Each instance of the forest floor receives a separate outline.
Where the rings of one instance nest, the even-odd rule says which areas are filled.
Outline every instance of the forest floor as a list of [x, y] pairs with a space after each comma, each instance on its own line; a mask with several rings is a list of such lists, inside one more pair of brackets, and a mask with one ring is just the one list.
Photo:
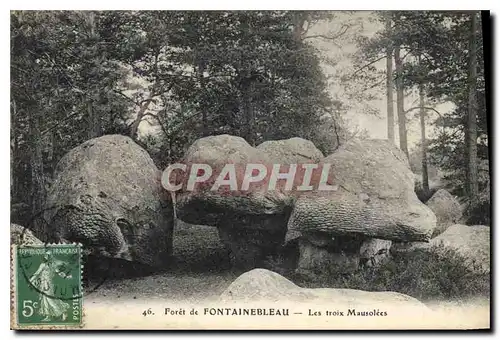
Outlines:
[[[237, 278], [240, 273], [233, 271], [230, 266], [227, 250], [220, 243], [217, 230], [211, 227], [182, 225], [182, 228], [177, 228], [174, 234], [174, 259], [171, 268], [166, 272], [140, 277], [117, 279], [108, 279], [102, 283], [95, 281], [89, 282], [85, 298], [85, 305], [94, 308], [107, 308], [135, 301], [139, 303], [146, 301], [152, 301], [170, 303], [198, 304], [213, 301]], [[488, 319], [490, 301], [488, 297], [478, 296], [472, 298], [449, 300], [438, 300], [422, 301], [431, 309], [442, 313], [448, 316], [454, 315], [461, 318], [465, 318], [472, 313], [478, 318]]]
[[197, 301], [216, 298], [237, 278], [238, 274], [231, 269], [228, 253], [221, 243], [216, 228], [205, 226], [195, 226], [183, 224], [181, 228], [176, 228], [174, 234], [174, 241], [173, 262], [168, 271], [147, 276], [121, 279], [107, 279], [102, 283], [95, 279], [89, 282], [85, 300], [95, 302], [110, 299], [142, 299], [150, 297], [172, 301]]

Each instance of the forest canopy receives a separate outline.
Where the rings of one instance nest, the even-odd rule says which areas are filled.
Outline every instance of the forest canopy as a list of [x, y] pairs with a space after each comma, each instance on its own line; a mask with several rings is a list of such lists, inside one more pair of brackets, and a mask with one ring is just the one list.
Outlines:
[[[346, 121], [345, 115], [354, 102], [370, 102], [374, 96], [386, 100], [388, 110], [377, 113], [387, 121], [387, 138], [395, 143], [412, 159], [416, 153], [408, 147], [406, 123], [417, 113], [422, 133], [414, 171], [421, 174], [424, 189], [430, 191], [427, 167], [433, 167], [450, 190], [475, 207], [482, 199], [482, 193], [489, 189], [486, 83], [484, 68], [483, 32], [489, 17], [470, 12], [365, 12], [365, 20], [378, 30], [369, 36], [360, 34], [350, 17], [358, 16], [356, 12], [293, 11], [11, 11], [11, 201], [33, 214], [40, 211], [57, 162], [71, 149], [89, 139], [107, 134], [123, 134], [131, 137], [148, 151], [160, 169], [181, 158], [188, 145], [204, 135], [229, 134], [243, 137], [253, 146], [267, 140], [301, 137], [311, 140], [325, 154], [332, 153], [344, 140], [360, 135]], [[346, 43], [357, 45], [351, 56], [354, 73], [318, 47], [318, 42], [336, 44], [340, 48]], [[416, 94], [421, 101], [414, 107], [404, 107], [407, 97]], [[445, 101], [454, 104], [448, 112], [439, 112], [435, 106]], [[342, 87], [342, 95], [332, 92], [332, 82]], [[430, 126], [439, 132], [433, 136], [425, 136]], [[325, 66], [335, 69], [335, 77], [325, 71]], [[337, 27], [317, 33], [317, 27]], [[433, 112], [438, 112], [438, 118], [430, 119]]]

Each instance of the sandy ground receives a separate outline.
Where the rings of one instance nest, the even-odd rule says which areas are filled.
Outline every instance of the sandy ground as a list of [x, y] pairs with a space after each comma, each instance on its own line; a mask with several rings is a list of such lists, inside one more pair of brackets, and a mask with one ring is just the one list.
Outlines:
[[188, 274], [178, 275], [175, 273], [165, 273], [134, 279], [128, 279], [117, 281], [108, 281], [94, 291], [86, 294], [85, 299], [86, 303], [99, 303], [104, 301], [117, 302], [121, 300], [137, 300], [155, 299], [182, 302], [180, 301], [191, 302], [215, 298], [221, 294], [237, 276], [217, 274], [206, 274], [202, 276], [197, 274]]
[[201, 226], [190, 226], [184, 224], [176, 229], [174, 236], [174, 258], [171, 267], [168, 271], [147, 276], [127, 278], [103, 278], [104, 282], [100, 279], [95, 278], [88, 283], [85, 298], [88, 303], [98, 303], [102, 301], [118, 301], [122, 300], [167, 299], [171, 301], [195, 301], [217, 297], [239, 274], [232, 271], [230, 265], [227, 250], [221, 245], [216, 228]]
[[[108, 279], [95, 290], [95, 285], [99, 283], [94, 281], [89, 283], [84, 299], [86, 327], [101, 329], [115, 329], [119, 328], [136, 329], [153, 328], [166, 329], [251, 328], [273, 328], [298, 329], [311, 328], [318, 329], [381, 328], [385, 329], [402, 328], [489, 328], [489, 299], [479, 298], [466, 301], [440, 301], [424, 302], [432, 313], [426, 313], [419, 318], [411, 314], [405, 315], [395, 309], [390, 312], [393, 318], [364, 320], [362, 324], [347, 318], [340, 320], [321, 318], [312, 319], [296, 316], [278, 320], [281, 324], [274, 319], [237, 319], [230, 317], [189, 316], [189, 309], [196, 308], [202, 310], [207, 306], [217, 306], [217, 298], [239, 274], [230, 269], [227, 252], [220, 244], [215, 228], [183, 226], [177, 229], [174, 239], [174, 263], [169, 271], [148, 276], [122, 279]], [[188, 315], [164, 315], [165, 308], [180, 311], [184, 310]], [[154, 314], [142, 315], [149, 308]]]

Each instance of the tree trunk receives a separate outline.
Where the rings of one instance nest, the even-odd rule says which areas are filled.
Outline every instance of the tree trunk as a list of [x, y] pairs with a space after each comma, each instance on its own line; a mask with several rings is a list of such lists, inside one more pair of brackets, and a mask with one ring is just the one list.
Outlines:
[[[392, 47], [391, 42], [389, 42], [385, 52], [386, 62], [386, 75], [387, 79], [386, 81], [387, 113], [387, 137], [391, 143], [395, 144], [394, 135], [394, 96], [393, 92], [394, 86], [392, 76], [393, 78], [392, 69]], [[391, 12], [386, 13], [385, 31], [390, 35], [392, 22], [391, 17]]]
[[149, 98], [142, 104], [141, 105], [138, 113], [136, 118], [132, 124], [130, 130], [130, 136], [134, 141], [138, 139], [138, 129], [141, 122], [153, 98]]
[[293, 36], [296, 41], [301, 41], [303, 37], [304, 31], [304, 25], [306, 21], [307, 17], [307, 14], [300, 11], [296, 11], [294, 14], [293, 23]]
[[30, 105], [28, 112], [29, 138], [30, 159], [31, 177], [31, 211], [32, 223], [30, 226], [38, 237], [46, 236], [45, 235], [44, 225], [41, 223], [43, 219], [41, 218], [40, 214], [43, 208], [45, 197], [45, 183], [43, 171], [42, 137], [40, 127], [40, 115], [37, 105]]
[[91, 100], [90, 99], [87, 103], [87, 110], [89, 126], [88, 127], [88, 138], [90, 139], [95, 138], [100, 136], [100, 129], [99, 116], [95, 114], [95, 112], [93, 108], [93, 105]]
[[[88, 138], [90, 139], [95, 138], [100, 136], [101, 132], [101, 128], [100, 117], [95, 111], [93, 107], [93, 98], [96, 97], [97, 98], [96, 102], [100, 101], [99, 100], [99, 89], [96, 87], [93, 88], [91, 86], [88, 91], [89, 98], [87, 102], [88, 126]], [[92, 54], [95, 59], [98, 55], [97, 45], [98, 37], [96, 31], [95, 13], [91, 11], [85, 13], [85, 20], [87, 24], [90, 41], [92, 45]], [[90, 66], [91, 68], [94, 66]]]
[[473, 12], [471, 15], [470, 27], [469, 50], [469, 63], [468, 92], [468, 107], [467, 124], [466, 128], [467, 132], [466, 146], [467, 150], [467, 165], [468, 181], [467, 185], [468, 189], [468, 193], [471, 204], [477, 203], [478, 195], [478, 180], [477, 157], [477, 105], [476, 100], [477, 66], [476, 40], [477, 24], [477, 13]]
[[424, 95], [424, 91], [423, 84], [419, 85], [420, 109], [420, 114], [421, 136], [421, 152], [422, 156], [421, 160], [422, 164], [422, 183], [424, 192], [427, 193], [429, 192], [428, 163], [427, 165], [427, 142], [426, 137], [425, 118], [426, 108], [425, 110]]
[[204, 61], [200, 60], [197, 66], [197, 72], [198, 80], [200, 87], [200, 92], [201, 98], [199, 104], [202, 116], [202, 136], [208, 136], [209, 132], [208, 131], [208, 127], [207, 106], [204, 99], [206, 94], [206, 83], [204, 75], [205, 69]]
[[[393, 81], [392, 48], [392, 43], [388, 42], [386, 49], [386, 88], [387, 110], [387, 117], [388, 137], [389, 141], [395, 144], [394, 125], [394, 115], [393, 90], [394, 86]], [[392, 34], [391, 33], [392, 16], [391, 12], [387, 12], [386, 17], [385, 28], [388, 35]]]
[[253, 88], [254, 88], [252, 80], [244, 80], [242, 88], [242, 97], [243, 113], [246, 125], [244, 134], [246, 140], [250, 145], [254, 145], [254, 131], [253, 127], [254, 121], [254, 110], [252, 100]]
[[402, 60], [400, 54], [400, 46], [396, 44], [394, 51], [395, 66], [396, 76], [396, 83], [397, 105], [398, 123], [399, 129], [400, 149], [409, 157], [407, 142], [406, 117], [404, 109], [404, 87], [402, 77]]

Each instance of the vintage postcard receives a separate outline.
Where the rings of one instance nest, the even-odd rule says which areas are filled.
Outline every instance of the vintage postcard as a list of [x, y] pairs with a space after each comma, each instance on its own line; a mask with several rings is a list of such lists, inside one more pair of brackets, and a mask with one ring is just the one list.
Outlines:
[[10, 109], [11, 258], [10, 262], [11, 330], [357, 330], [490, 329], [491, 228], [490, 179], [491, 61], [490, 16], [488, 11], [59, 11], [10, 11], [11, 84]]

